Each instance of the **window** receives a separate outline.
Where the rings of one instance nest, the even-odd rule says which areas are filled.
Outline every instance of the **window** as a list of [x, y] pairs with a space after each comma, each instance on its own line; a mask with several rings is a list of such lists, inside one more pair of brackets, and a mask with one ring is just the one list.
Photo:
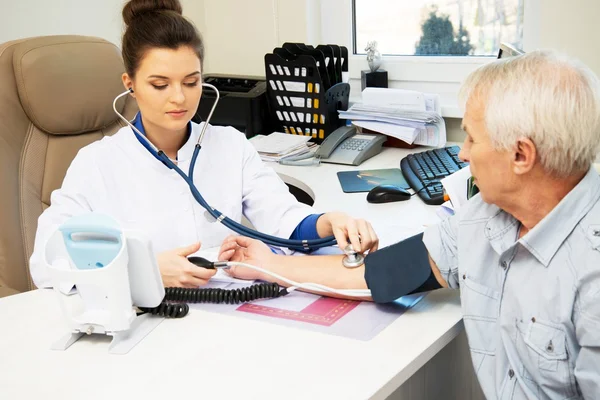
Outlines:
[[523, 28], [524, 0], [354, 0], [354, 54], [364, 54], [368, 41], [376, 41], [378, 50], [386, 55], [457, 56], [496, 56], [501, 42], [507, 42], [518, 48], [522, 48]]
[[[383, 55], [381, 68], [387, 70], [389, 87], [441, 94], [442, 116], [460, 118], [462, 113], [458, 106], [457, 95], [461, 83], [467, 75], [481, 65], [493, 60], [497, 54], [499, 42], [506, 42], [525, 50], [538, 47], [539, 35], [539, 22], [542, 0], [329, 0], [320, 2], [321, 43], [334, 43], [346, 46], [350, 50], [349, 65], [351, 92], [351, 100], [360, 102], [361, 84], [361, 71], [368, 70], [365, 47], [368, 41], [378, 41], [378, 49]], [[457, 35], [461, 25], [461, 12], [463, 30], [468, 32], [469, 42], [474, 47], [467, 52], [468, 56], [457, 56], [438, 51], [436, 57], [431, 54], [415, 54], [424, 32], [422, 26], [433, 11], [447, 31], [447, 40], [452, 31], [452, 41], [465, 35]], [[424, 41], [428, 43], [439, 41], [440, 35], [428, 35], [438, 39]], [[448, 43], [446, 49], [458, 49]], [[448, 22], [452, 24], [452, 30], [448, 29]]]

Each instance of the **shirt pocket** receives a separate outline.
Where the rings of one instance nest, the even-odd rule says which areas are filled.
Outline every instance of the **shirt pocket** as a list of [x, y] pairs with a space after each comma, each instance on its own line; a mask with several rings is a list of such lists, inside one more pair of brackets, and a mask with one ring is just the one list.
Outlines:
[[[475, 281], [465, 274], [461, 276], [461, 302], [463, 310], [463, 319], [468, 339], [470, 349], [473, 353], [477, 353], [494, 356], [496, 349], [496, 338], [498, 334], [497, 322], [500, 293]], [[474, 355], [474, 363], [477, 364], [477, 359]], [[475, 364], [476, 371], [480, 367]]]
[[564, 396], [562, 398], [568, 398], [576, 395], [574, 374], [570, 364], [567, 349], [567, 339], [566, 334], [560, 326], [550, 322], [537, 320], [529, 322], [529, 326], [525, 332], [524, 341], [533, 365], [539, 368], [529, 371], [532, 376], [538, 385], [554, 396]]

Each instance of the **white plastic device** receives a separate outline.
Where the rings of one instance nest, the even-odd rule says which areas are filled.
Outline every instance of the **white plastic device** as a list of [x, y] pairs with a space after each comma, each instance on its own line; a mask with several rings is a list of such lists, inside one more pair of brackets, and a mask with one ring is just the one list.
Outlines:
[[[145, 307], [157, 307], [163, 300], [165, 293], [159, 270], [150, 241], [140, 232], [122, 229], [116, 221], [106, 215], [91, 213], [71, 218], [58, 228], [48, 241], [44, 253], [45, 260], [56, 293], [69, 328], [69, 333], [54, 344], [51, 348], [64, 351], [85, 334], [97, 334], [113, 336], [113, 340], [109, 346], [109, 353], [122, 354], [126, 353], [161, 322], [163, 318], [147, 314], [137, 316], [134, 306]], [[76, 292], [65, 292], [64, 287], [76, 288]]]

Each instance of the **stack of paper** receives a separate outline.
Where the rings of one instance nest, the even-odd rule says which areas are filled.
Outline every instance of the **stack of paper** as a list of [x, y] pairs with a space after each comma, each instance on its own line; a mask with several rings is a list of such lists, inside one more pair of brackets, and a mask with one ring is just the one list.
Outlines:
[[346, 111], [340, 111], [340, 118], [351, 119], [354, 125], [400, 139], [410, 144], [425, 145], [443, 147], [446, 142], [446, 134], [445, 123], [441, 115], [441, 108], [438, 95], [399, 89], [375, 88], [366, 88], [362, 93], [362, 103], [355, 104]]
[[427, 111], [395, 108], [388, 106], [370, 105], [363, 102], [352, 106], [349, 110], [340, 112], [352, 119], [370, 120], [390, 123], [395, 124], [406, 123], [406, 124], [418, 127], [428, 123], [438, 123], [441, 119], [440, 114], [434, 111], [425, 110]]
[[314, 145], [314, 143], [308, 143], [312, 136], [293, 135], [279, 132], [275, 132], [268, 135], [257, 135], [250, 139], [263, 161], [278, 161], [287, 157], [297, 156], [308, 153]]

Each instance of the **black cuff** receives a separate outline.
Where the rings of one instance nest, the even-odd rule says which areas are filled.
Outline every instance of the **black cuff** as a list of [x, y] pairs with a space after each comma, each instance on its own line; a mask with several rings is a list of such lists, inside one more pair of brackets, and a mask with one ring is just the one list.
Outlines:
[[374, 301], [378, 303], [387, 303], [409, 294], [435, 289], [441, 287], [435, 278], [431, 269], [428, 252], [423, 242], [423, 234], [421, 233], [400, 242], [367, 255], [365, 259], [365, 279]]
[[429, 291], [437, 289], [443, 288], [438, 281], [433, 272], [433, 270], [430, 270], [430, 274], [428, 278], [421, 286], [409, 293], [410, 294], [420, 293]]

